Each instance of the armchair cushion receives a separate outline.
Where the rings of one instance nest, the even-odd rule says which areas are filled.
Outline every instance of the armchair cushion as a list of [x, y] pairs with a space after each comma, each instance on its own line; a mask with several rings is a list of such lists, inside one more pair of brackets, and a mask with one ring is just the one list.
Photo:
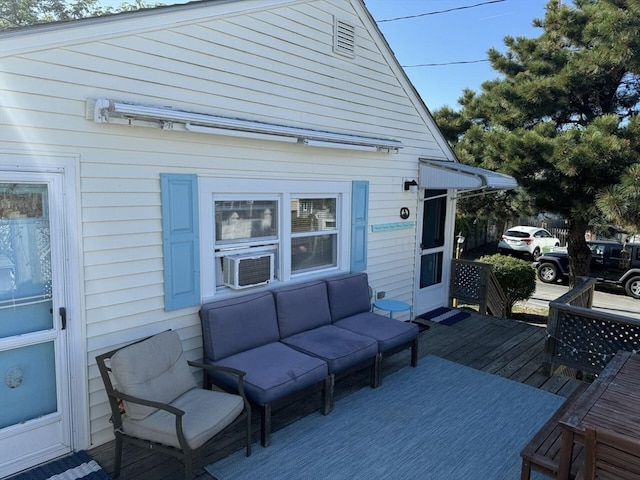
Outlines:
[[415, 324], [393, 320], [373, 312], [365, 312], [345, 318], [334, 323], [335, 326], [374, 338], [378, 343], [380, 354], [389, 351], [413, 341], [419, 335], [419, 327]]
[[278, 341], [279, 333], [274, 300], [270, 291], [214, 302], [202, 305], [200, 312], [203, 331], [204, 352], [207, 360], [218, 361], [228, 356], [270, 343]]
[[329, 373], [337, 373], [341, 372], [375, 357], [378, 352], [378, 344], [373, 338], [361, 335], [333, 325], [327, 325], [284, 338], [282, 342], [306, 354], [319, 357], [327, 362]]
[[[126, 394], [140, 398], [163, 403], [170, 403], [189, 390], [196, 387], [196, 383], [187, 361], [182, 351], [182, 345], [177, 333], [173, 331], [166, 331], [140, 342], [130, 345], [119, 350], [112, 356], [110, 364], [116, 384], [116, 389]], [[156, 412], [155, 408], [126, 401], [126, 410], [129, 417], [135, 420], [141, 420]]]
[[325, 282], [319, 281], [300, 285], [295, 285], [274, 290], [273, 293], [276, 303], [278, 323], [281, 337], [283, 338], [331, 323], [331, 316]]
[[[188, 391], [173, 401], [171, 405], [185, 412], [182, 418], [182, 427], [185, 438], [190, 448], [195, 450], [227, 426], [231, 424], [244, 409], [244, 401], [240, 396], [222, 392], [195, 388]], [[181, 449], [176, 433], [176, 415], [160, 409], [143, 419], [137, 420], [125, 415], [123, 419], [123, 431], [128, 435], [143, 438]]]
[[344, 318], [371, 310], [371, 306], [369, 294], [368, 277], [366, 273], [355, 273], [332, 278], [326, 280], [327, 289], [329, 301], [331, 308], [331, 318], [333, 322], [337, 321]]
[[[227, 357], [220, 361], [212, 364], [235, 368], [246, 372], [244, 379], [244, 389], [247, 397], [259, 405], [265, 405], [320, 382], [328, 375], [327, 364], [318, 358], [306, 355], [279, 342], [275, 342]], [[230, 374], [223, 372], [207, 372], [218, 383], [230, 388], [235, 387], [235, 380]]]

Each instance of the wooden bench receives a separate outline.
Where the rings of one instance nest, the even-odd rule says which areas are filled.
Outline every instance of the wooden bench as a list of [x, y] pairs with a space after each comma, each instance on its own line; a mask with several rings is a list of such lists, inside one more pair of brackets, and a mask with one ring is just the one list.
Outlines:
[[[560, 450], [562, 429], [559, 422], [562, 417], [572, 406], [579, 397], [587, 388], [589, 384], [583, 383], [574, 391], [554, 414], [533, 437], [521, 452], [522, 461], [521, 480], [529, 480], [532, 469], [552, 478], [557, 478], [559, 467]], [[575, 470], [571, 472], [573, 478], [577, 472], [577, 466], [581, 464], [581, 459], [584, 454], [582, 446], [575, 445], [573, 454], [572, 465], [576, 466]]]

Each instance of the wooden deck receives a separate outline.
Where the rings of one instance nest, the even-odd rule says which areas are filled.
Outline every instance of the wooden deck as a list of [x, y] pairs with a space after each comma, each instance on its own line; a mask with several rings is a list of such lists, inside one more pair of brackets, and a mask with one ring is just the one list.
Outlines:
[[[501, 319], [475, 314], [452, 327], [430, 323], [430, 328], [420, 333], [420, 357], [430, 354], [467, 366], [504, 377], [567, 397], [581, 382], [559, 374], [548, 377], [541, 372], [544, 341], [546, 335], [544, 325], [536, 325], [510, 319]], [[161, 454], [125, 444], [121, 478], [128, 480], [172, 480], [184, 478], [182, 464], [176, 459]], [[242, 448], [242, 439], [238, 430], [237, 438], [232, 434], [206, 449], [196, 462], [194, 478], [201, 480], [209, 480], [213, 478], [204, 470], [204, 466], [226, 456], [232, 452]], [[317, 392], [273, 413], [273, 431], [277, 430], [318, 409], [320, 401]], [[368, 388], [368, 371], [351, 375], [336, 382], [336, 408], [339, 408], [340, 399], [361, 388]], [[94, 459], [111, 474], [113, 466], [114, 441], [89, 450]], [[409, 364], [409, 351], [404, 351], [390, 358], [384, 364], [385, 376]], [[254, 448], [262, 448], [257, 442], [259, 438], [259, 412], [254, 412]]]

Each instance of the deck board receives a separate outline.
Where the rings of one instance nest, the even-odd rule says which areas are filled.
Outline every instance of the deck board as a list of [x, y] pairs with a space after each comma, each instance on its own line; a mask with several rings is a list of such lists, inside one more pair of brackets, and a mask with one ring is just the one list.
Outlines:
[[[429, 323], [430, 328], [420, 333], [419, 342], [419, 356], [433, 355], [483, 371], [501, 376], [564, 396], [568, 397], [581, 382], [575, 379], [559, 374], [549, 377], [542, 372], [543, 347], [546, 335], [544, 326], [531, 324], [511, 319], [501, 319], [473, 314], [468, 318], [452, 326]], [[184, 478], [182, 464], [176, 459], [151, 451], [125, 444], [121, 478], [129, 480], [170, 480]], [[199, 480], [212, 480], [211, 476], [204, 470], [204, 466], [244, 447], [240, 427], [203, 453], [196, 461], [194, 479]], [[273, 431], [278, 430], [309, 414], [318, 411], [319, 397], [317, 392], [298, 400], [295, 404], [273, 411]], [[336, 382], [336, 402], [358, 389], [368, 387], [369, 377], [368, 372], [358, 372]], [[88, 451], [108, 472], [112, 471], [113, 463], [114, 441]], [[385, 360], [383, 366], [385, 376], [409, 364], [409, 352], [405, 351]], [[259, 438], [259, 415], [257, 411], [253, 414], [254, 432], [254, 441]], [[261, 448], [258, 443], [254, 443], [254, 448]]]

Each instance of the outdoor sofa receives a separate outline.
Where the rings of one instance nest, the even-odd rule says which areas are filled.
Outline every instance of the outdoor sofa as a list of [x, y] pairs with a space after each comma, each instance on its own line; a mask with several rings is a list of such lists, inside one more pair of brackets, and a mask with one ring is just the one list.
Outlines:
[[[382, 358], [407, 348], [411, 348], [411, 366], [417, 366], [417, 339], [419, 330], [416, 324], [395, 320], [371, 311], [367, 273], [356, 273], [285, 286], [271, 290], [203, 304], [200, 311], [203, 332], [204, 360], [205, 364], [229, 367], [246, 372], [244, 379], [245, 392], [250, 401], [261, 408], [261, 442], [263, 446], [269, 446], [271, 426], [271, 405], [317, 385], [322, 389], [321, 411], [325, 416], [333, 407], [333, 388], [335, 377], [367, 367], [371, 367], [371, 386], [376, 387], [381, 383]], [[204, 372], [205, 387], [210, 383], [222, 384], [233, 392], [235, 385], [233, 378], [225, 372]]]

